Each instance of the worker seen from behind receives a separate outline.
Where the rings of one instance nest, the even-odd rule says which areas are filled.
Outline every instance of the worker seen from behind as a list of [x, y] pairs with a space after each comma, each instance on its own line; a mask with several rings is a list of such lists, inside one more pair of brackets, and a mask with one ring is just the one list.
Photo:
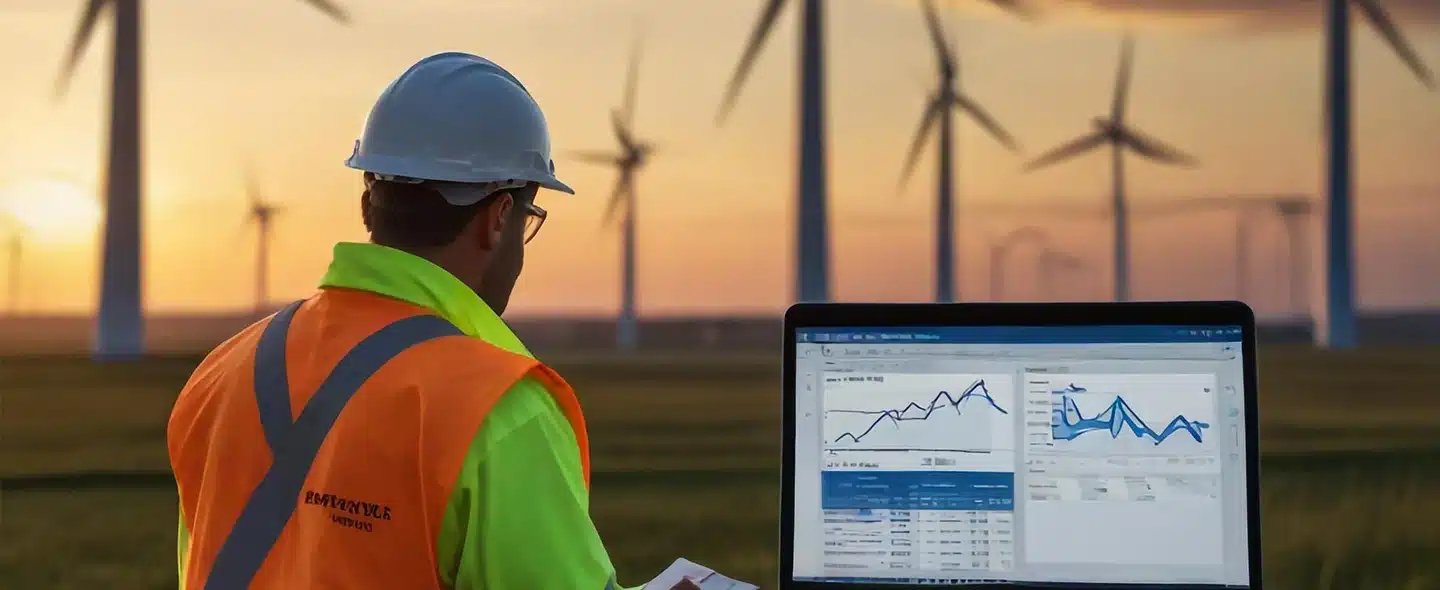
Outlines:
[[380, 93], [347, 165], [364, 173], [361, 212], [371, 243], [339, 243], [318, 292], [247, 328], [212, 351], [189, 379], [173, 408], [166, 438], [180, 496], [179, 569], [182, 590], [296, 589], [597, 590], [617, 588], [614, 569], [588, 513], [589, 453], [584, 419], [572, 388], [557, 374], [536, 359], [501, 319], [523, 266], [525, 244], [535, 237], [547, 214], [535, 201], [540, 188], [574, 193], [555, 176], [546, 119], [526, 88], [504, 68], [474, 55], [442, 52], [417, 62]]

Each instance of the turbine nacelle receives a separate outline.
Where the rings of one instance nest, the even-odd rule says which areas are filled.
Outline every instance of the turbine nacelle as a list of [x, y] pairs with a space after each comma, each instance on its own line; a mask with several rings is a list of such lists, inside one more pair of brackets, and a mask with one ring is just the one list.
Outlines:
[[250, 216], [258, 223], [266, 223], [272, 220], [277, 212], [278, 208], [272, 205], [254, 205], [251, 209]]
[[622, 156], [620, 160], [620, 166], [636, 168], [643, 166], [648, 161], [655, 150], [655, 146], [653, 143], [644, 141], [636, 141]]

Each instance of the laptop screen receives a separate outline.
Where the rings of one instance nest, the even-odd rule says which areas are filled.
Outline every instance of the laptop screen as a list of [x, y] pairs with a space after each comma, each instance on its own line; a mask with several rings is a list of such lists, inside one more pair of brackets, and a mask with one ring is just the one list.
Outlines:
[[796, 359], [793, 580], [830, 583], [955, 584], [970, 582], [1004, 582], [1249, 587], [1246, 472], [1245, 389], [1241, 326], [1123, 326], [806, 328], [796, 330]]

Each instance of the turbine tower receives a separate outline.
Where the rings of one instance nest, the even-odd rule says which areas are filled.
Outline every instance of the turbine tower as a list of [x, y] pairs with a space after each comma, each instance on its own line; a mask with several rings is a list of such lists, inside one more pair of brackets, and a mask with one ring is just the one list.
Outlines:
[[623, 351], [634, 351], [638, 345], [638, 335], [636, 293], [636, 209], [635, 184], [637, 173], [648, 161], [655, 148], [653, 144], [639, 139], [633, 132], [633, 124], [641, 47], [637, 41], [632, 51], [625, 84], [622, 106], [611, 113], [612, 128], [620, 150], [618, 154], [606, 152], [578, 152], [575, 157], [586, 162], [615, 167], [618, 171], [617, 183], [607, 204], [604, 221], [607, 225], [615, 222], [616, 215], [623, 207], [623, 215], [620, 219], [622, 244], [622, 282], [621, 307], [617, 325], [617, 343]]
[[[795, 296], [798, 301], [828, 301], [831, 295], [829, 286], [830, 274], [828, 223], [825, 86], [824, 0], [799, 0], [801, 4], [801, 34], [799, 40], [799, 168], [797, 192], [797, 244]], [[717, 117], [717, 125], [724, 122], [787, 0], [765, 0], [757, 22], [749, 37], [739, 62], [727, 86]], [[1025, 15], [1016, 0], [988, 0], [1007, 11]]]
[[[69, 48], [56, 89], [57, 96], [64, 94], [104, 9], [112, 9], [114, 26], [108, 160], [105, 178], [105, 216], [100, 297], [94, 346], [95, 357], [101, 360], [126, 360], [138, 358], [144, 353], [142, 278], [142, 151], [141, 98], [142, 94], [141, 33], [142, 0], [86, 0], [86, 5]], [[329, 0], [302, 0], [342, 23], [348, 20], [346, 13]]]
[[1309, 224], [1307, 222], [1313, 212], [1312, 202], [1307, 199], [1290, 199], [1276, 203], [1276, 209], [1284, 225], [1288, 241], [1287, 254], [1290, 264], [1287, 280], [1289, 290], [1290, 312], [1301, 317], [1309, 316], [1311, 311], [1307, 294], [1311, 286], [1308, 271], [1312, 263], [1310, 252], [1308, 246], [1310, 242], [1305, 232]]
[[1184, 166], [1199, 165], [1194, 158], [1132, 127], [1125, 119], [1133, 60], [1133, 38], [1128, 35], [1123, 38], [1120, 64], [1109, 118], [1094, 118], [1095, 131], [1071, 141], [1041, 156], [1026, 166], [1026, 171], [1033, 171], [1080, 155], [1107, 144], [1111, 147], [1113, 194], [1112, 202], [1114, 241], [1114, 301], [1126, 301], [1130, 300], [1129, 269], [1129, 215], [1125, 193], [1124, 170], [1124, 154], [1127, 149], [1147, 159], [1165, 164]]
[[10, 315], [15, 316], [19, 314], [22, 289], [22, 266], [23, 252], [26, 235], [26, 229], [23, 223], [11, 216], [5, 215], [0, 221], [6, 221], [9, 227], [6, 235], [7, 279], [7, 310]]
[[[1354, 348], [1358, 343], [1354, 275], [1353, 163], [1352, 82], [1352, 51], [1351, 47], [1350, 0], [1326, 0], [1326, 82], [1325, 86], [1327, 173], [1325, 204], [1325, 302], [1316, 312], [1315, 339], [1319, 346], [1341, 349]], [[1433, 92], [1435, 86], [1433, 75], [1402, 35], [1394, 21], [1377, 0], [1353, 0], [1354, 4], [1418, 78]]]
[[253, 223], [257, 229], [257, 236], [255, 257], [254, 308], [256, 315], [263, 315], [269, 303], [269, 288], [270, 244], [273, 237], [273, 221], [280, 208], [263, 199], [260, 187], [252, 171], [247, 167], [245, 180], [246, 184], [246, 194], [249, 201], [249, 207], [246, 223]]
[[961, 90], [958, 80], [958, 59], [952, 41], [948, 41], [932, 0], [922, 0], [927, 27], [937, 55], [939, 85], [929, 100], [911, 144], [900, 179], [902, 188], [909, 179], [924, 143], [934, 129], [939, 126], [939, 143], [935, 242], [935, 302], [956, 302], [954, 222], [954, 177], [953, 164], [955, 147], [953, 132], [955, 112], [969, 115], [1001, 144], [1013, 151], [1018, 151], [1017, 143], [980, 104]]

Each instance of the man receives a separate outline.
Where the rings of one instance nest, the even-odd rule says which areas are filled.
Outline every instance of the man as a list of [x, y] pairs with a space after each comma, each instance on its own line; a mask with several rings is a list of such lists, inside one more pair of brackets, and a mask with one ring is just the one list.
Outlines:
[[347, 166], [363, 172], [362, 216], [372, 243], [339, 243], [319, 291], [221, 343], [199, 366], [177, 399], [167, 430], [169, 451], [180, 494], [179, 566], [182, 589], [606, 589], [616, 587], [613, 567], [588, 514], [589, 455], [584, 420], [574, 394], [561, 377], [537, 361], [501, 319], [523, 265], [524, 249], [546, 217], [534, 200], [540, 188], [574, 193], [554, 175], [547, 124], [538, 106], [518, 80], [498, 65], [471, 54], [443, 53], [420, 60], [381, 92]]

